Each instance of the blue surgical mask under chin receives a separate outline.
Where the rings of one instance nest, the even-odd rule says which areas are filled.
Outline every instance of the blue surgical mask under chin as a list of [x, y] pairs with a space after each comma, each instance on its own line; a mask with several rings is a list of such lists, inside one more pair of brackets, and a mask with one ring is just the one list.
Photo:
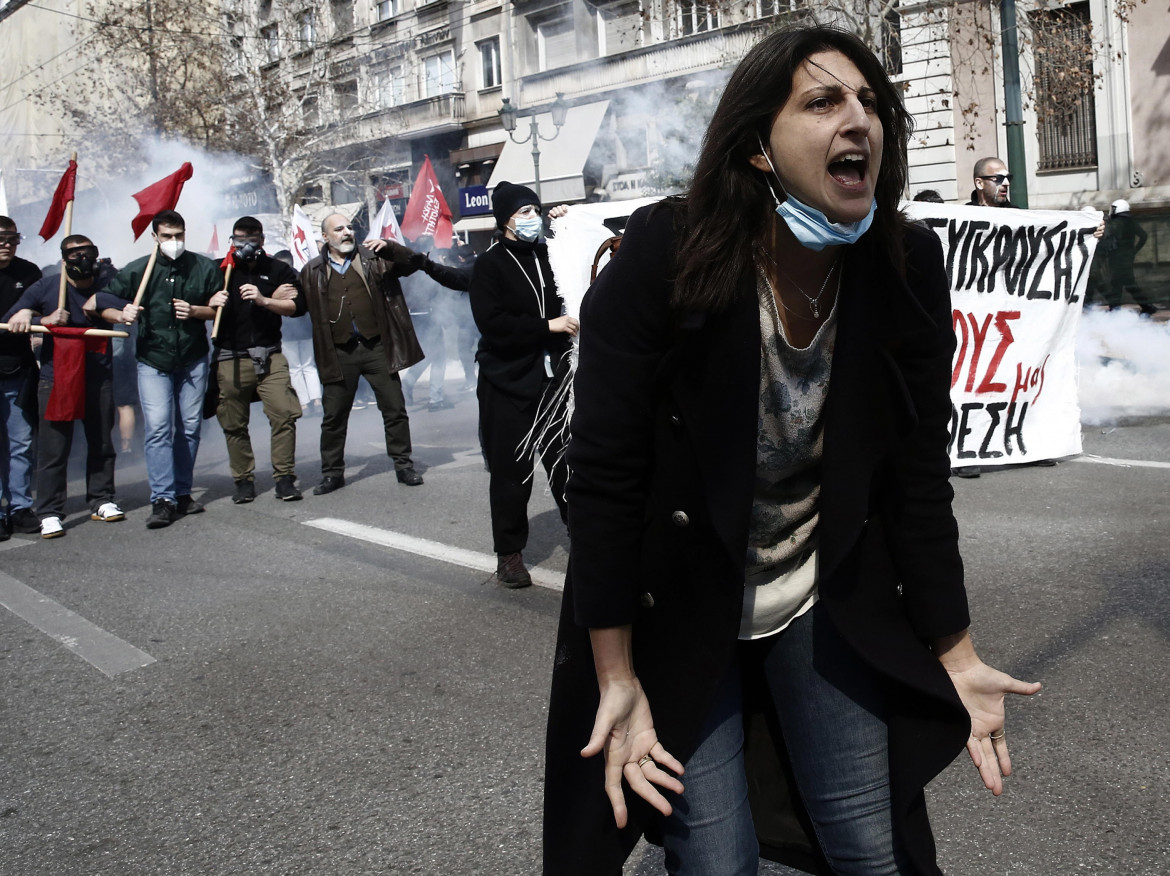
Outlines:
[[863, 219], [852, 223], [833, 223], [822, 212], [804, 204], [789, 193], [785, 202], [776, 204], [776, 212], [784, 221], [792, 233], [803, 246], [814, 251], [821, 251], [827, 246], [854, 243], [867, 231], [872, 223], [876, 208], [876, 198], [872, 201], [869, 211]]
[[539, 238], [542, 228], [542, 221], [540, 215], [535, 216], [521, 217], [515, 218], [515, 233], [518, 238], [527, 242], [535, 242]]

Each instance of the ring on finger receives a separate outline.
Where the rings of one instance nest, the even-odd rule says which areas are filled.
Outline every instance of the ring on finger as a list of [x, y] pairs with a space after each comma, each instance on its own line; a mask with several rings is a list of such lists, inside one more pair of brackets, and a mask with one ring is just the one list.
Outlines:
[[654, 763], [653, 757], [649, 754], [645, 754], [637, 763], [638, 766], [641, 767], [648, 763]]
[[989, 734], [988, 738], [994, 741], [997, 741], [1004, 738], [1005, 731], [1001, 730], [1000, 734], [998, 736], [994, 734]]

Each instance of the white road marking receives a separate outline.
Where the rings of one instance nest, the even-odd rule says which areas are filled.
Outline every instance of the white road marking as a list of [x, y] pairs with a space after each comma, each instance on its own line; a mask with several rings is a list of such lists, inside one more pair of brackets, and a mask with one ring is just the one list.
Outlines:
[[1140, 467], [1160, 469], [1170, 469], [1170, 462], [1122, 459], [1102, 457], [1091, 454], [1085, 454], [1072, 460], [1090, 463], [1109, 465], [1121, 467]]
[[[495, 556], [452, 546], [429, 540], [367, 525], [334, 518], [320, 518], [303, 521], [305, 525], [417, 555], [490, 574], [495, 572], [497, 561]], [[529, 571], [535, 585], [562, 592], [564, 586], [564, 573], [533, 567]]]
[[0, 604], [17, 616], [46, 634], [111, 678], [119, 674], [146, 666], [156, 662], [155, 658], [108, 632], [12, 577], [0, 572]]

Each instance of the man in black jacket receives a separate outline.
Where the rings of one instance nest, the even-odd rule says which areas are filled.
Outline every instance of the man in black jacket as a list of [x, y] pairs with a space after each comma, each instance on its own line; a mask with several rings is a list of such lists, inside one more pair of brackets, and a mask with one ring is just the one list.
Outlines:
[[[35, 533], [40, 531], [40, 522], [32, 510], [31, 482], [35, 456], [34, 441], [37, 419], [35, 409], [36, 363], [28, 337], [0, 331], [0, 498], [4, 499], [0, 512], [0, 541], [7, 540], [11, 532]], [[0, 313], [6, 312], [19, 300], [25, 289], [41, 278], [41, 271], [33, 264], [15, 255], [21, 236], [14, 221], [6, 216], [0, 216]]]
[[232, 501], [241, 505], [255, 499], [254, 475], [255, 461], [249, 434], [250, 404], [258, 397], [271, 426], [271, 457], [275, 482], [275, 498], [286, 502], [303, 498], [295, 483], [296, 420], [303, 414], [300, 403], [291, 385], [288, 363], [281, 350], [282, 316], [299, 317], [307, 312], [296, 272], [289, 266], [264, 253], [263, 225], [252, 216], [243, 216], [234, 223], [232, 237], [234, 267], [227, 289], [216, 293], [210, 300], [211, 307], [222, 308], [212, 354], [219, 391], [216, 415], [224, 433], [235, 490]]

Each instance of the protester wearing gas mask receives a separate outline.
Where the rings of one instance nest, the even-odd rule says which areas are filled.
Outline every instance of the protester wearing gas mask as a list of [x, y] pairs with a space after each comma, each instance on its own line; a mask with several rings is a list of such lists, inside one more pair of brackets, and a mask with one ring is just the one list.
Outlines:
[[[493, 214], [500, 232], [492, 246], [475, 261], [469, 293], [473, 316], [481, 335], [476, 359], [479, 364], [478, 396], [483, 453], [490, 472], [489, 495], [498, 582], [509, 589], [529, 586], [532, 580], [521, 556], [530, 531], [526, 508], [531, 494], [536, 451], [517, 452], [534, 426], [540, 401], [555, 377], [562, 378], [573, 336], [577, 334], [577, 319], [562, 314], [562, 305], [548, 258], [547, 245], [540, 240], [543, 230], [540, 201], [533, 189], [502, 181], [492, 194]], [[562, 516], [565, 520], [563, 442], [558, 436], [537, 450]], [[550, 209], [550, 217], [560, 216], [568, 209], [562, 206]]]
[[[112, 357], [108, 339], [62, 340], [58, 343], [52, 334], [42, 335], [41, 364], [37, 392], [40, 419], [37, 438], [36, 501], [34, 506], [43, 539], [63, 537], [69, 461], [74, 434], [74, 419], [80, 419], [87, 446], [86, 469], [86, 493], [93, 521], [119, 522], [126, 517], [115, 499], [114, 473], [116, 453], [112, 439], [114, 417]], [[60, 276], [48, 276], [28, 287], [6, 316], [11, 333], [27, 334], [33, 325], [109, 329], [112, 325], [85, 312], [86, 300], [106, 287], [115, 274], [111, 266], [100, 264], [98, 247], [85, 235], [73, 234], [63, 239], [61, 249], [66, 282], [65, 308], [59, 307]], [[63, 345], [84, 345], [73, 350]]]
[[200, 442], [203, 402], [207, 384], [209, 347], [205, 322], [215, 316], [207, 301], [223, 286], [218, 266], [210, 259], [185, 250], [185, 219], [172, 209], [158, 213], [152, 221], [153, 237], [160, 250], [147, 281], [140, 307], [132, 303], [151, 261], [145, 256], [130, 263], [115, 276], [106, 290], [98, 293], [92, 304], [106, 321], [138, 326], [136, 351], [139, 395], [144, 424], [144, 454], [151, 494], [152, 511], [146, 523], [148, 529], [168, 527], [180, 516], [203, 512], [204, 506], [192, 497], [194, 463]]
[[235, 488], [232, 501], [239, 505], [255, 500], [255, 460], [249, 434], [250, 404], [259, 399], [271, 426], [271, 453], [276, 499], [286, 501], [301, 500], [302, 494], [296, 485], [295, 463], [296, 423], [303, 411], [291, 384], [289, 364], [282, 351], [282, 317], [301, 317], [307, 312], [306, 298], [300, 294], [300, 281], [292, 267], [267, 255], [263, 249], [265, 239], [261, 222], [249, 215], [236, 220], [232, 232], [233, 270], [226, 288], [210, 298], [211, 307], [222, 309], [213, 346], [214, 379], [218, 384], [219, 396], [215, 412], [224, 433]]

